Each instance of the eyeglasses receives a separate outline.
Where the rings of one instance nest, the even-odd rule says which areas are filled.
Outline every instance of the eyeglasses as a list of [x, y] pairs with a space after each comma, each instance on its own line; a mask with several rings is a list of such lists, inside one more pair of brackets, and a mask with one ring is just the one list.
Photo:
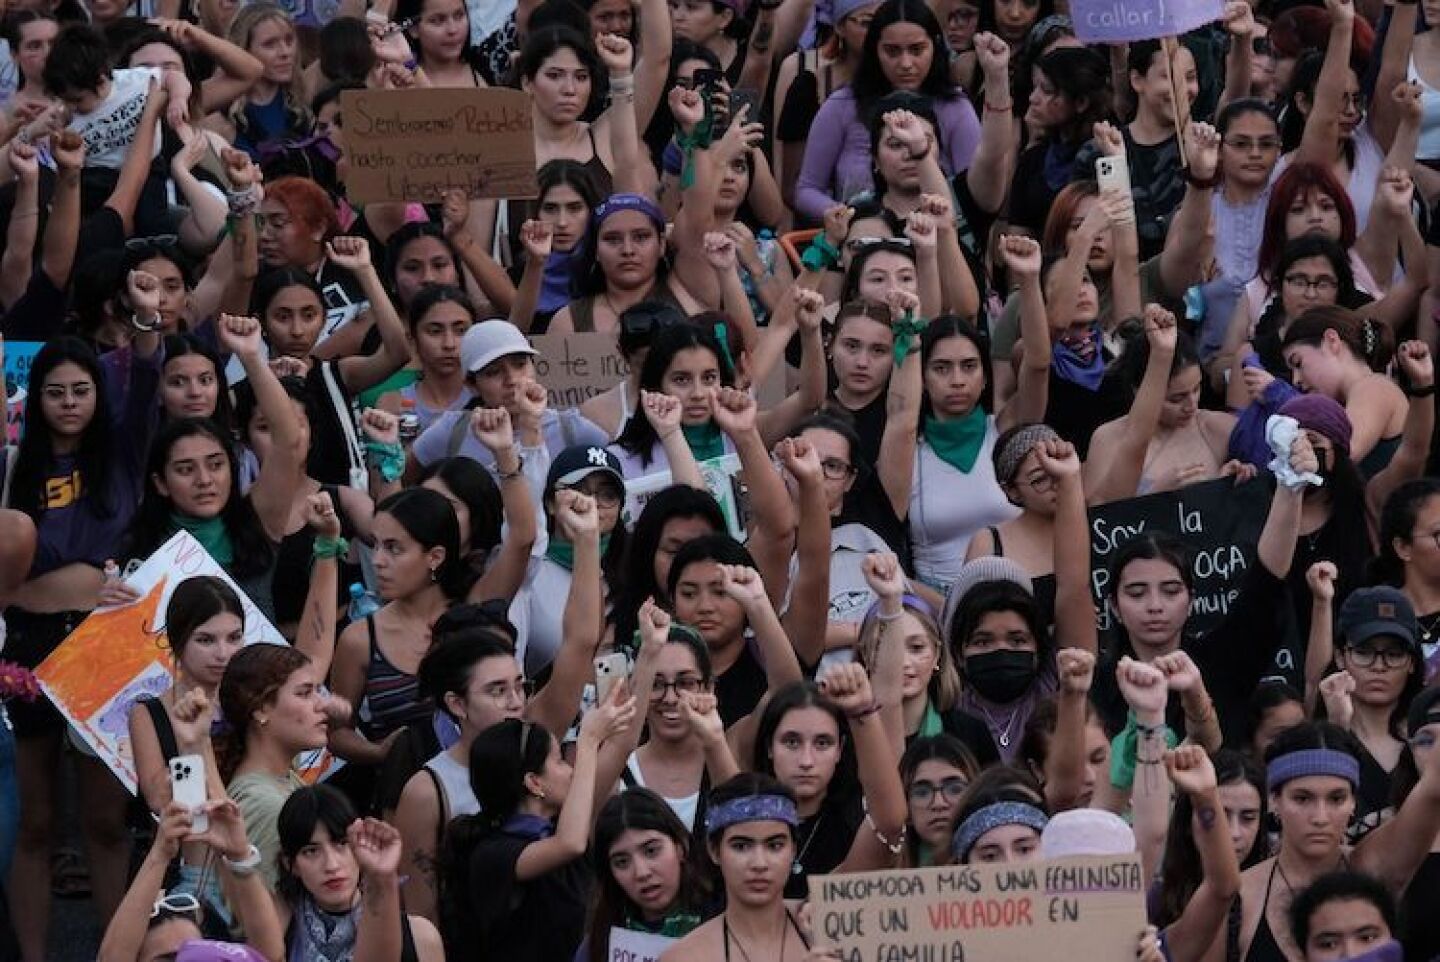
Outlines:
[[127, 240], [124, 245], [125, 251], [131, 253], [143, 253], [151, 251], [162, 251], [169, 252], [175, 250], [180, 242], [177, 234], [164, 234], [144, 237], [138, 237]]
[[847, 241], [847, 246], [852, 252], [856, 252], [876, 247], [883, 249], [897, 249], [910, 250], [913, 244], [909, 237], [882, 237], [868, 236], [853, 238]]
[[1365, 95], [1361, 92], [1341, 94], [1342, 103], [1342, 107], [1350, 108], [1358, 112], [1363, 112], [1366, 104]]
[[503, 703], [509, 698], [514, 698], [523, 702], [533, 694], [534, 688], [534, 683], [526, 679], [525, 681], [512, 683], [498, 682], [487, 685], [480, 689], [481, 694], [487, 698], [497, 703]]
[[700, 677], [685, 675], [681, 675], [672, 680], [667, 680], [660, 676], [656, 676], [652, 682], [650, 693], [651, 700], [656, 701], [663, 700], [668, 692], [673, 690], [677, 696], [699, 694], [704, 688], [704, 682]]
[[566, 490], [572, 490], [593, 498], [598, 508], [612, 509], [619, 506], [623, 499], [622, 495], [609, 485], [601, 485], [592, 490], [588, 490], [577, 486], [573, 487], [565, 486]]
[[189, 892], [176, 892], [174, 893], [163, 893], [153, 902], [150, 918], [155, 918], [163, 912], [171, 914], [181, 915], [200, 912], [201, 904], [196, 895]]
[[1372, 668], [1378, 661], [1385, 669], [1394, 670], [1405, 666], [1411, 659], [1411, 653], [1404, 648], [1396, 647], [1388, 647], [1378, 648], [1366, 645], [1355, 647], [1345, 647], [1347, 660], [1362, 668]]
[[93, 383], [87, 382], [78, 382], [72, 385], [62, 385], [54, 384], [45, 386], [42, 392], [44, 397], [52, 401], [63, 401], [68, 395], [80, 399], [88, 398], [94, 393], [95, 387]]
[[1023, 483], [1032, 489], [1036, 494], [1045, 494], [1054, 488], [1054, 480], [1049, 474], [1041, 474], [1025, 480]]
[[1307, 293], [1332, 294], [1338, 290], [1338, 282], [1333, 278], [1327, 277], [1311, 278], [1302, 274], [1286, 274], [1283, 279], [1285, 285], [1293, 290]]
[[821, 461], [822, 474], [826, 480], [839, 481], [845, 480], [857, 473], [857, 467], [840, 459], [828, 458]]
[[1267, 153], [1279, 150], [1282, 142], [1276, 137], [1266, 137], [1255, 139], [1246, 137], [1224, 138], [1223, 144], [1241, 153], [1247, 154], [1254, 152]]
[[943, 796], [950, 803], [958, 802], [968, 786], [968, 780], [961, 777], [951, 777], [942, 780], [938, 785], [929, 781], [917, 781], [912, 783], [907, 790], [907, 798], [916, 805], [929, 806], [938, 794]]
[[1273, 52], [1268, 36], [1257, 36], [1251, 38], [1251, 45], [1252, 51], [1255, 55], [1264, 56], [1271, 56]]

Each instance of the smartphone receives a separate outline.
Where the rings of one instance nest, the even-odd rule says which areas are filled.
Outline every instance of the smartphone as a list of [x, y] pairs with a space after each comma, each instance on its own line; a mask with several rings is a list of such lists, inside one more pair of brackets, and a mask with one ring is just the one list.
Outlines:
[[169, 762], [169, 768], [173, 799], [187, 806], [193, 814], [192, 835], [208, 831], [208, 817], [202, 810], [207, 799], [205, 761], [203, 756], [191, 754], [173, 757]]
[[604, 705], [616, 684], [629, 676], [630, 666], [628, 657], [621, 651], [597, 657], [594, 662], [596, 685], [596, 705]]
[[1099, 187], [1103, 190], [1114, 188], [1122, 189], [1128, 195], [1131, 191], [1131, 182], [1127, 164], [1123, 158], [1103, 156], [1096, 159], [1096, 176]]
[[750, 107], [745, 122], [750, 123], [758, 122], [759, 103], [758, 99], [753, 91], [744, 90], [742, 91], [732, 91], [729, 96], [730, 115], [732, 118], [738, 115], [740, 107], [745, 106]]

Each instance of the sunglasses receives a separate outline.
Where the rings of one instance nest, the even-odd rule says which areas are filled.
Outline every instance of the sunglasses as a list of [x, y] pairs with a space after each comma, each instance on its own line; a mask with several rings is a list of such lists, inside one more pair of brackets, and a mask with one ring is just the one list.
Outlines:
[[163, 913], [175, 915], [182, 915], [198, 913], [202, 905], [195, 894], [188, 892], [163, 893], [154, 901], [149, 918], [155, 918]]
[[178, 234], [162, 234], [144, 237], [137, 237], [126, 241], [124, 245], [125, 251], [131, 253], [142, 253], [148, 251], [155, 251], [172, 252], [178, 248], [179, 244]]

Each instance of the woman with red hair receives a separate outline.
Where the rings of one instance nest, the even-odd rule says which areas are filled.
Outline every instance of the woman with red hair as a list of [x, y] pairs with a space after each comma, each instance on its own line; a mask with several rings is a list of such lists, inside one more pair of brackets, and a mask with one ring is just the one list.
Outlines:
[[261, 269], [293, 268], [313, 276], [324, 293], [326, 319], [314, 352], [316, 358], [329, 359], [358, 353], [369, 324], [354, 323], [369, 307], [357, 279], [348, 271], [330, 262], [326, 255], [326, 242], [341, 231], [336, 209], [328, 194], [310, 179], [287, 175], [266, 186], [264, 198], [259, 211], [258, 255]]

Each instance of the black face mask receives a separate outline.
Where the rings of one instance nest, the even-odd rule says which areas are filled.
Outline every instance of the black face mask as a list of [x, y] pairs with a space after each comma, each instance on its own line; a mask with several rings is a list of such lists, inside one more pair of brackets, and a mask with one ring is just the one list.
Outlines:
[[966, 681], [984, 698], [994, 703], [1008, 703], [1020, 698], [1033, 683], [1036, 677], [1036, 652], [1003, 649], [980, 654], [967, 656], [964, 660]]

